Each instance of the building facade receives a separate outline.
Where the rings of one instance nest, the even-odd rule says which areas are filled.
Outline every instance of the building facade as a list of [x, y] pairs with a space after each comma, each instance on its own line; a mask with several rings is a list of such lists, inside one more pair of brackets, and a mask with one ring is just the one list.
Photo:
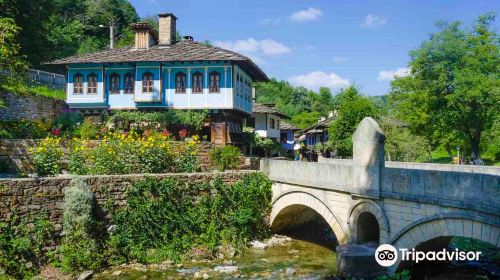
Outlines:
[[237, 134], [241, 134], [242, 120], [252, 114], [252, 83], [269, 80], [264, 72], [248, 58], [237, 53], [195, 41], [189, 35], [180, 41], [176, 41], [176, 17], [172, 14], [159, 14], [159, 33], [147, 23], [134, 23], [131, 28], [135, 31], [135, 45], [117, 49], [111, 49], [89, 54], [65, 58], [53, 61], [47, 64], [67, 66], [67, 103], [70, 108], [87, 112], [99, 112], [99, 110], [166, 110], [171, 109], [194, 110], [209, 110], [212, 129], [211, 141], [220, 144], [235, 143], [239, 141]]

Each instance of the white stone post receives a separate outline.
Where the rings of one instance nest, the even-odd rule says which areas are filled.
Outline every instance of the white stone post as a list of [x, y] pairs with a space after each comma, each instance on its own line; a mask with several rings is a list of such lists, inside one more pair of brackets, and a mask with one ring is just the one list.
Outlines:
[[353, 136], [353, 180], [352, 193], [375, 198], [379, 197], [381, 181], [381, 172], [384, 165], [384, 144], [385, 136], [376, 121], [370, 117], [365, 117], [358, 126]]

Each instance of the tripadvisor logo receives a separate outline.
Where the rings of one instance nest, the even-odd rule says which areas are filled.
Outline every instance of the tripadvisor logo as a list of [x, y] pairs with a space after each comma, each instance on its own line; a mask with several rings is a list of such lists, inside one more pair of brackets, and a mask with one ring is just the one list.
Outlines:
[[476, 252], [471, 251], [467, 252], [456, 249], [453, 251], [449, 251], [445, 249], [438, 251], [418, 251], [414, 249], [399, 248], [399, 252], [395, 247], [389, 244], [382, 244], [375, 250], [375, 259], [379, 265], [386, 267], [394, 265], [397, 262], [399, 254], [402, 261], [412, 261], [416, 263], [426, 260], [429, 261], [478, 261], [481, 253], [480, 251]]

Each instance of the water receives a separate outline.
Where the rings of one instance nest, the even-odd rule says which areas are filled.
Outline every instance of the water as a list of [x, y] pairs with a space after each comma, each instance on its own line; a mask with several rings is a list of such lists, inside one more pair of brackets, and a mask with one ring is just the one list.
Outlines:
[[[202, 279], [203, 274], [207, 274], [212, 279], [233, 279], [239, 274], [243, 279], [279, 279], [286, 278], [292, 275], [294, 279], [323, 279], [327, 276], [335, 274], [335, 269], [336, 259], [335, 252], [325, 247], [305, 241], [293, 239], [291, 241], [265, 249], [248, 248], [244, 250], [242, 254], [234, 259], [235, 264], [240, 269], [237, 274], [225, 274], [212, 271], [215, 266], [224, 265], [221, 261], [214, 261], [205, 263], [201, 262], [184, 262], [181, 267], [174, 266], [166, 270], [154, 269], [149, 268], [145, 271], [137, 271], [141, 268], [115, 268], [96, 275], [93, 279], [107, 280], [116, 279], [130, 280], [135, 279], [191, 279], [195, 278], [195, 274]], [[122, 272], [117, 276], [118, 270]]]

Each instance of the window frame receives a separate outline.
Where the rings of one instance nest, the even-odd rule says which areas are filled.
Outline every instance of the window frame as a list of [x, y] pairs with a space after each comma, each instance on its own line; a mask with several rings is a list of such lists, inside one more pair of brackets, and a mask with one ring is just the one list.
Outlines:
[[[203, 92], [204, 87], [203, 80], [203, 75], [201, 72], [197, 71], [193, 73], [191, 78], [191, 92], [194, 94], [202, 94]], [[196, 89], [197, 89], [195, 92], [195, 86], [194, 88], [195, 82], [195, 76], [196, 78], [196, 82], [198, 83], [199, 87], [197, 85]]]
[[[216, 71], [212, 71], [209, 75], [209, 93], [219, 93], [221, 92], [220, 79], [220, 73]], [[216, 91], [212, 90], [215, 89], [216, 89]]]
[[275, 119], [271, 117], [270, 118], [270, 129], [275, 129]]
[[[124, 94], [134, 94], [135, 92], [135, 77], [133, 73], [127, 72], [124, 76]], [[128, 78], [132, 79], [131, 80], [131, 88], [127, 83]]]
[[[154, 74], [151, 72], [147, 71], [142, 74], [141, 85], [142, 93], [145, 94], [152, 94], [154, 91]], [[151, 79], [145, 79], [149, 77]]]
[[[79, 95], [83, 95], [84, 93], [84, 77], [81, 73], [77, 73], [73, 75], [73, 81], [72, 79], [73, 85], [73, 94]], [[81, 80], [78, 82], [74, 82], [78, 79], [77, 78]]]
[[[91, 73], [87, 75], [87, 86], [86, 93], [90, 95], [96, 95], [98, 90], [98, 75], [94, 73]], [[95, 77], [95, 81], [93, 81], [94, 79]], [[92, 82], [92, 84], [91, 85], [91, 80]], [[95, 82], [95, 85], [94, 83]]]
[[[177, 72], [174, 77], [175, 79], [175, 93], [178, 94], [185, 94], [187, 93], [187, 89], [186, 85], [187, 81], [186, 82], [187, 77], [186, 73], [182, 72]], [[184, 78], [183, 79], [183, 87], [180, 87], [179, 84], [180, 77]]]
[[[110, 94], [120, 94], [121, 86], [121, 75], [117, 73], [114, 73], [110, 75], [110, 86], [109, 90]], [[117, 78], [117, 81], [114, 80], [114, 78]], [[117, 87], [113, 87], [116, 86], [116, 82], [117, 83]]]

